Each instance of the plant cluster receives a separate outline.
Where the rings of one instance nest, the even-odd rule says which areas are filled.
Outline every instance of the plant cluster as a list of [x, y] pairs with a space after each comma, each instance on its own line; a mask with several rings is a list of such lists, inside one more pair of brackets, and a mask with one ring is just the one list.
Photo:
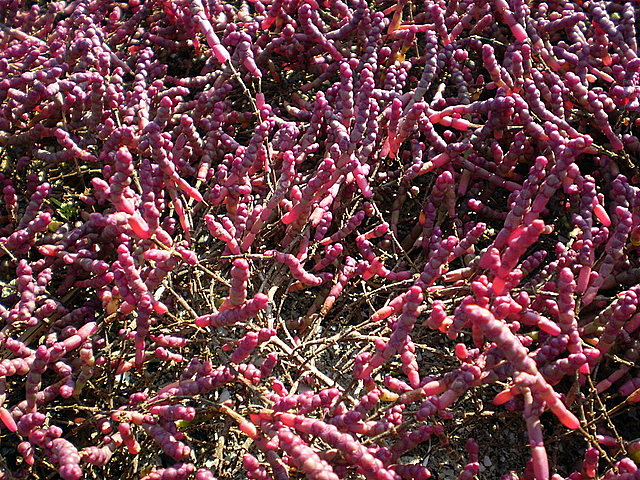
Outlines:
[[[623, 422], [639, 421], [634, 408], [640, 400], [640, 189], [636, 163], [640, 155], [640, 71], [634, 2], [601, 0], [381, 0], [66, 0], [60, 1], [0, 0], [0, 478], [107, 478], [173, 480], [228, 478], [334, 480], [352, 478], [383, 480], [446, 478], [425, 452], [451, 454], [459, 480], [482, 478], [480, 459], [488, 448], [480, 434], [493, 422], [511, 422], [521, 427], [529, 461], [501, 466], [502, 480], [640, 480], [640, 446]], [[569, 438], [581, 457], [577, 464], [547, 453], [551, 431], [553, 444]]]

